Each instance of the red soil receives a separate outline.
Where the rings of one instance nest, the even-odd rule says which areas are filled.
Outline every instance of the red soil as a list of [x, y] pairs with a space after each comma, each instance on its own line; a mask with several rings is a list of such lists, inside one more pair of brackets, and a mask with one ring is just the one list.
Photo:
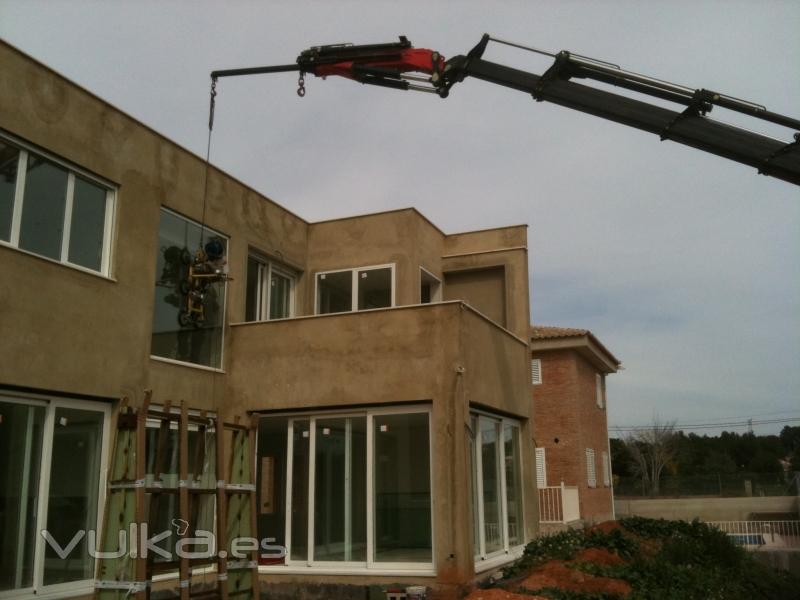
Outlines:
[[524, 589], [535, 591], [543, 588], [550, 587], [577, 592], [615, 595], [625, 598], [631, 593], [632, 587], [626, 581], [617, 579], [595, 576], [570, 568], [562, 561], [552, 560], [534, 570], [531, 575], [524, 580], [521, 585]]
[[474, 591], [463, 600], [548, 600], [541, 596], [521, 595], [496, 588], [491, 589], [479, 590]]
[[593, 526], [587, 531], [594, 532], [596, 531], [608, 534], [613, 530], [622, 529], [622, 527], [618, 521], [606, 521]]

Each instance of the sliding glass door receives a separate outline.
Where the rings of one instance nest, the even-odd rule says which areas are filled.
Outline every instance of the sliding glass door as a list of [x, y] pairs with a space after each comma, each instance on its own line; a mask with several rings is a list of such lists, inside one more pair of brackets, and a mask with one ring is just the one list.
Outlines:
[[430, 563], [432, 559], [430, 466], [429, 461], [429, 435], [428, 416], [425, 412], [395, 415], [375, 415], [374, 420], [374, 522], [375, 532], [374, 561], [384, 563]]
[[43, 430], [46, 408], [42, 406], [8, 402], [0, 399], [0, 498], [0, 590], [30, 588], [33, 584], [34, 551], [36, 539], [37, 521], [36, 507], [39, 494], [39, 483]]
[[[430, 569], [432, 564], [432, 529], [429, 414], [426, 409], [373, 410], [352, 414], [322, 414], [317, 416], [263, 417], [259, 428], [260, 496], [259, 535], [282, 541], [288, 549], [286, 565], [297, 567]], [[282, 518], [276, 515], [277, 507], [285, 507]]]
[[[96, 528], [99, 511], [98, 503], [101, 468], [104, 414], [100, 412], [61, 407], [56, 407], [52, 433], [52, 454], [50, 462], [46, 528], [62, 548], [67, 546], [78, 531], [88, 531]], [[88, 554], [87, 537], [83, 537], [66, 560], [59, 558], [51, 544], [46, 546], [43, 585], [92, 579], [94, 575], [94, 559]]]
[[[101, 508], [102, 488], [101, 476], [104, 468], [109, 407], [100, 403], [65, 400], [44, 400], [0, 395], [0, 591], [27, 590], [33, 593], [65, 591], [90, 586], [94, 575], [94, 561], [87, 546], [88, 532], [98, 528]], [[53, 543], [47, 541], [39, 530], [46, 530], [49, 538], [61, 548], [69, 548], [73, 539], [78, 538], [66, 557], [60, 556]]]
[[366, 558], [366, 417], [346, 417], [342, 418], [316, 419], [315, 424], [316, 442], [315, 447], [314, 508], [314, 561], [324, 561], [364, 562]]
[[506, 554], [511, 548], [525, 544], [523, 511], [521, 449], [519, 424], [513, 420], [481, 414], [473, 414], [471, 420], [473, 435], [471, 451], [473, 513], [475, 557], [478, 561]]

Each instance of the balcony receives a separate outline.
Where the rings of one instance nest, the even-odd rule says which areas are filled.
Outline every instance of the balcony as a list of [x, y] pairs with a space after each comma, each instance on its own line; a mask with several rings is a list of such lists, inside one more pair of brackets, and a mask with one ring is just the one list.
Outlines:
[[509, 413], [527, 417], [529, 410], [527, 343], [460, 301], [447, 302], [232, 325], [228, 348], [228, 401], [252, 410], [285, 410], [371, 404], [429, 401], [452, 397], [455, 377], [460, 374], [468, 384], [466, 393], [469, 401]]
[[580, 519], [579, 491], [577, 487], [567, 486], [562, 482], [560, 486], [551, 486], [538, 488], [539, 492], [539, 516], [541, 524], [556, 524], [565, 525]]

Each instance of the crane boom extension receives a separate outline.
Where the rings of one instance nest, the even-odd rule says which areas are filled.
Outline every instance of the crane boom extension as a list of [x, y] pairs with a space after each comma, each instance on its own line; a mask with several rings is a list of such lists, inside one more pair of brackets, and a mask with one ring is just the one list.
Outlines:
[[[309, 72], [317, 76], [339, 75], [367, 84], [401, 89], [431, 92], [445, 98], [455, 84], [471, 77], [531, 94], [535, 100], [550, 102], [659, 135], [662, 140], [670, 140], [754, 167], [761, 173], [798, 185], [800, 179], [800, 120], [770, 112], [760, 105], [703, 89], [693, 89], [623, 70], [616, 65], [563, 51], [555, 54], [490, 37], [487, 33], [467, 55], [456, 56], [446, 61], [438, 52], [426, 49], [415, 49], [403, 35], [398, 43], [357, 46], [346, 44], [314, 47], [301, 53], [294, 65], [214, 71], [211, 75], [214, 83], [218, 77], [298, 70], [301, 74], [299, 94], [304, 95], [302, 75]], [[555, 59], [551, 67], [540, 75], [483, 60], [482, 56], [490, 40], [496, 42], [547, 55]], [[711, 119], [706, 116], [715, 105], [793, 129], [794, 141], [786, 142], [739, 127]], [[683, 110], [671, 110], [658, 105], [576, 82], [571, 79], [591, 79], [678, 104]]]

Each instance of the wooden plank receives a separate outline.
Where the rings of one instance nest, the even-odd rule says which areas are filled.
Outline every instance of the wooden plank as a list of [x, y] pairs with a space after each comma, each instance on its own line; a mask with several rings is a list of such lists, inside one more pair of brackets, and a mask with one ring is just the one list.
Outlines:
[[[127, 397], [122, 397], [117, 410], [117, 425], [111, 445], [112, 453], [106, 486], [119, 482], [135, 482], [136, 438], [136, 415], [129, 406]], [[105, 552], [116, 552], [120, 546], [119, 531], [129, 532], [129, 525], [135, 518], [135, 488], [113, 488], [109, 487], [107, 491], [101, 537], [101, 549]], [[119, 558], [98, 559], [97, 564], [97, 581], [104, 582], [134, 581], [135, 569], [129, 553]], [[93, 597], [97, 600], [120, 600], [125, 596], [125, 591], [95, 588]]]
[[224, 488], [224, 483], [226, 479], [225, 468], [225, 431], [218, 415], [216, 426], [216, 477], [218, 481], [217, 494], [217, 536], [216, 536], [218, 559], [217, 567], [219, 596], [221, 600], [228, 600], [227, 572], [227, 558], [220, 553], [228, 551], [226, 534], [227, 522], [227, 495]]
[[[188, 523], [190, 519], [188, 485], [188, 413], [185, 401], [181, 401], [180, 407], [181, 411], [181, 417], [179, 427], [179, 482], [183, 482], [183, 486], [179, 484], [179, 517]], [[189, 586], [191, 576], [188, 557], [184, 556], [180, 557], [179, 586], [181, 600], [189, 600]], [[187, 529], [180, 535], [182, 539], [194, 534]]]
[[[145, 390], [143, 401], [137, 416], [136, 441], [136, 479], [142, 481], [146, 476], [146, 421], [152, 394], [152, 390]], [[142, 525], [145, 521], [145, 490], [143, 486], [135, 488], [135, 522], [140, 533]], [[135, 567], [136, 581], [148, 581], [146, 560], [137, 549], [135, 561]], [[149, 597], [150, 586], [146, 590], [136, 593], [135, 598], [139, 600], [144, 600]], [[139, 535], [137, 535], [137, 544], [139, 541]]]
[[[255, 415], [251, 415], [250, 420], [250, 430], [248, 436], [249, 445], [246, 449], [246, 454], [249, 465], [249, 482], [255, 486], [257, 480], [255, 455], [256, 447], [256, 437], [258, 426], [260, 419]], [[259, 539], [257, 528], [257, 495], [254, 490], [249, 496], [250, 506], [250, 537]], [[259, 588], [258, 567], [260, 550], [258, 546], [252, 553], [252, 560], [255, 564], [252, 574], [252, 589], [253, 593], [252, 598], [255, 600], [260, 597]]]

